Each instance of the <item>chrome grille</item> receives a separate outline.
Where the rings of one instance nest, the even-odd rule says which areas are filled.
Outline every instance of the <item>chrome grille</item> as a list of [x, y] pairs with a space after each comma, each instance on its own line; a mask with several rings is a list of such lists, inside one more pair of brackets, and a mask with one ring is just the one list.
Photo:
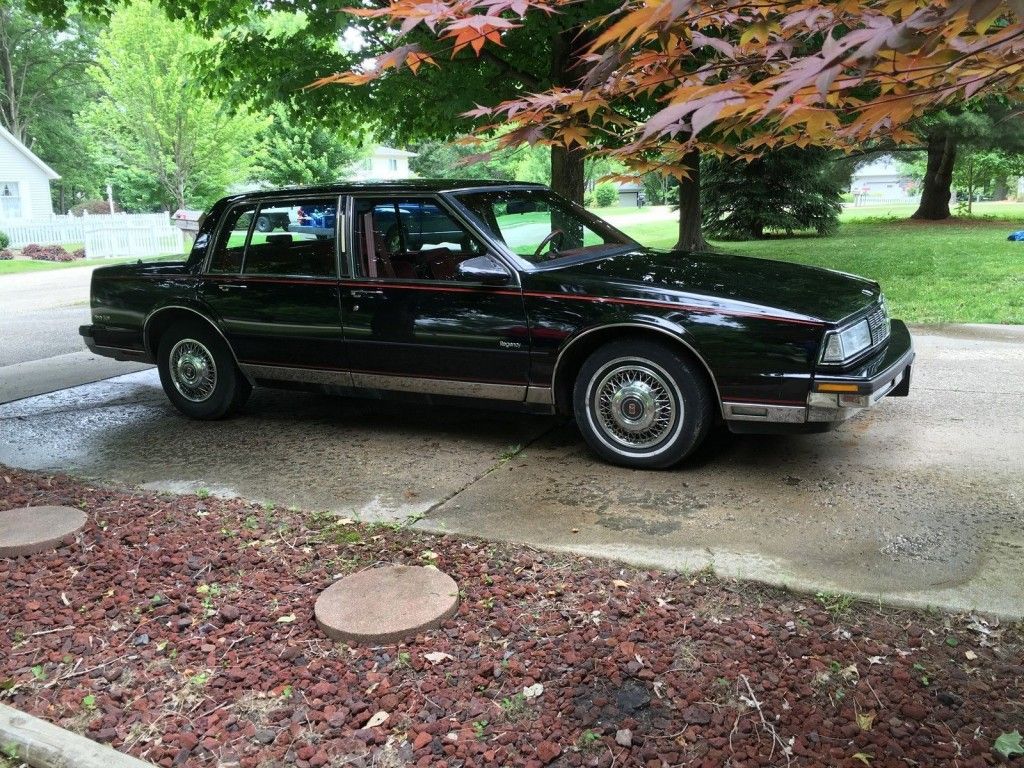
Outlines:
[[890, 323], [884, 305], [881, 305], [871, 312], [867, 317], [871, 333], [872, 345], [876, 346], [884, 342], [889, 338], [890, 332]]

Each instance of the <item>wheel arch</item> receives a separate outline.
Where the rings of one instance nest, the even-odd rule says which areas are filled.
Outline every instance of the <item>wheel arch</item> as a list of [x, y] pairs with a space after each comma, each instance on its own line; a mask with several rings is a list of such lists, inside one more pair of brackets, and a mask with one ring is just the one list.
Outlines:
[[697, 365], [697, 369], [702, 372], [716, 399], [719, 413], [724, 415], [721, 396], [717, 381], [708, 363], [692, 342], [683, 337], [686, 332], [674, 327], [668, 328], [650, 321], [633, 320], [605, 324], [589, 328], [578, 333], [559, 351], [552, 375], [552, 392], [555, 408], [560, 412], [572, 412], [572, 393], [576, 378], [586, 358], [597, 349], [606, 344], [626, 338], [645, 338], [657, 341], [667, 341]]
[[160, 337], [175, 322], [181, 319], [191, 319], [198, 318], [216, 332], [226, 344], [236, 365], [242, 376], [251, 384], [255, 383], [252, 378], [242, 367], [232, 345], [216, 322], [207, 314], [193, 307], [182, 305], [167, 305], [153, 310], [146, 318], [143, 325], [143, 342], [146, 350], [153, 360], [157, 359]]

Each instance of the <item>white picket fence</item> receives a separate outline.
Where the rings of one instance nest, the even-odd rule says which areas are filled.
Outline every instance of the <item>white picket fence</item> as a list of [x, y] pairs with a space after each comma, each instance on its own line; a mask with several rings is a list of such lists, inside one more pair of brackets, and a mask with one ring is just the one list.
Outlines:
[[140, 226], [128, 228], [95, 229], [85, 232], [84, 245], [87, 258], [122, 257], [144, 257], [184, 253], [184, 239], [183, 232], [175, 226], [155, 227]]
[[149, 214], [86, 214], [82, 216], [52, 216], [23, 223], [7, 223], [0, 226], [10, 239], [11, 246], [18, 248], [33, 243], [42, 245], [84, 243], [87, 257], [154, 256], [182, 252], [184, 245], [182, 231], [171, 223], [169, 213]]
[[920, 196], [881, 196], [855, 195], [853, 203], [847, 204], [856, 207], [864, 207], [890, 205], [915, 205], [919, 204]]

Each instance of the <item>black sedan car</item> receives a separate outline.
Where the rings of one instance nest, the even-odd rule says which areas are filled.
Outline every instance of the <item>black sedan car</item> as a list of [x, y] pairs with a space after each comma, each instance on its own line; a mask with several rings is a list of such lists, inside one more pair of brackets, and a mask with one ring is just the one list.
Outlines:
[[[219, 419], [242, 407], [254, 385], [313, 387], [333, 393], [411, 398], [431, 402], [498, 401], [531, 411], [572, 414], [591, 449], [611, 462], [631, 467], [662, 468], [676, 464], [695, 449], [718, 419], [735, 432], [814, 432], [826, 430], [885, 397], [907, 395], [914, 352], [906, 325], [889, 317], [879, 284], [848, 274], [778, 262], [711, 253], [649, 250], [593, 215], [539, 185], [460, 181], [409, 181], [282, 190], [233, 196], [219, 201], [209, 213], [186, 262], [111, 266], [94, 271], [91, 295], [92, 323], [80, 329], [91, 351], [117, 359], [155, 361], [168, 397], [182, 413], [197, 419]], [[315, 231], [260, 232], [260, 217], [297, 219], [297, 210], [323, 212]]]

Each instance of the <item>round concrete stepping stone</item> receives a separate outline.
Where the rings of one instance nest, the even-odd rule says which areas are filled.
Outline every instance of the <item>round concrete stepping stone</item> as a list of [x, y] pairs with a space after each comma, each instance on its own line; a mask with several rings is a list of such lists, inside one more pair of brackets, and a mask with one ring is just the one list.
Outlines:
[[318, 625], [331, 639], [372, 644], [385, 644], [397, 642], [420, 631], [436, 627], [455, 612], [458, 602], [458, 586], [451, 577], [434, 568], [396, 565], [362, 571], [339, 580], [320, 595], [314, 609]]
[[58, 547], [65, 538], [79, 532], [84, 526], [88, 518], [83, 511], [75, 508], [59, 506], [38, 506], [11, 509], [0, 512], [0, 557], [14, 557], [34, 554]]

